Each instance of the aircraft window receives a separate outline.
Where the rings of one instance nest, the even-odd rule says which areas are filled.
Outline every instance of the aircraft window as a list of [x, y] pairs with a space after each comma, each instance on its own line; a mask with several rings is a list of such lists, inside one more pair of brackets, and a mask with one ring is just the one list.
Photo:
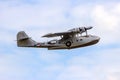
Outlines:
[[76, 40], [77, 42], [79, 41], [77, 40]]
[[82, 41], [82, 39], [79, 40]]

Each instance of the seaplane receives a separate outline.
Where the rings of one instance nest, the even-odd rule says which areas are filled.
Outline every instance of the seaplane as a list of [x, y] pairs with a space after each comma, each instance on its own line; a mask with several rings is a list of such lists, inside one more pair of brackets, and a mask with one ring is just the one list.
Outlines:
[[[66, 49], [70, 50], [69, 49], [79, 48], [93, 45], [99, 42], [100, 38], [100, 37], [94, 35], [90, 35], [86, 32], [94, 27], [90, 26], [88, 27], [80, 27], [71, 29], [67, 31], [54, 33], [49, 33], [42, 36], [43, 37], [49, 38], [56, 37], [60, 37], [59, 39], [55, 39], [44, 42], [37, 42], [32, 39], [24, 32], [26, 31], [21, 31], [17, 33], [17, 46], [20, 47], [25, 47], [40, 48], [47, 48], [49, 50]], [[85, 33], [84, 35], [82, 34]]]

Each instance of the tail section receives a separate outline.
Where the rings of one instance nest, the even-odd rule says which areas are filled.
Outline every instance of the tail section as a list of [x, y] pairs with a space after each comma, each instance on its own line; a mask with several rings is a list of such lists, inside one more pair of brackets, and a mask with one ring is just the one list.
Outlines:
[[36, 43], [36, 42], [29, 37], [28, 36], [24, 31], [20, 31], [19, 33], [18, 31], [17, 38], [17, 46], [20, 47], [32, 47], [37, 44]]

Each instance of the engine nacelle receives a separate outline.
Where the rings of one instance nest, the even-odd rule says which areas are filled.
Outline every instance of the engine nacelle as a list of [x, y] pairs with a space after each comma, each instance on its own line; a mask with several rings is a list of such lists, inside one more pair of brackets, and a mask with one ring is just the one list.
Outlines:
[[94, 28], [90, 26], [91, 27], [83, 27], [75, 28], [68, 30], [70, 31], [78, 33], [80, 33], [80, 34], [87, 31], [88, 30]]

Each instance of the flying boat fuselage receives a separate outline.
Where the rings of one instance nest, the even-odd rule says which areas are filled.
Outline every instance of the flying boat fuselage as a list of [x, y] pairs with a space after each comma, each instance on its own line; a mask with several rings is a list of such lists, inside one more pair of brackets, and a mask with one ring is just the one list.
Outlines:
[[86, 36], [75, 36], [71, 38], [65, 40], [59, 39], [61, 40], [52, 40], [48, 42], [42, 43], [43, 44], [38, 43], [41, 44], [36, 47], [39, 47], [48, 48], [49, 50], [58, 49], [71, 49], [81, 47], [89, 46], [97, 43], [98, 41], [99, 43], [100, 38], [98, 36], [88, 35]]

